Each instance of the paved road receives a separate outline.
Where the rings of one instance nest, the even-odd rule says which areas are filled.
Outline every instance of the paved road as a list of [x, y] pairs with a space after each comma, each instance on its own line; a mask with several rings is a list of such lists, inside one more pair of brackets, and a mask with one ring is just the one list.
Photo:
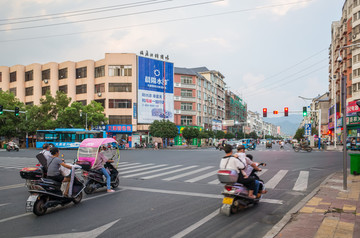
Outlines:
[[[251, 151], [256, 161], [268, 163], [261, 175], [270, 191], [258, 206], [251, 208], [229, 217], [218, 214], [222, 198], [222, 185], [218, 184], [215, 173], [223, 153], [212, 148], [196, 150], [135, 150], [121, 151], [121, 161], [118, 168], [121, 176], [120, 186], [115, 194], [107, 194], [103, 189], [90, 196], [84, 196], [84, 200], [77, 206], [70, 205], [64, 208], [51, 209], [45, 216], [40, 217], [24, 212], [28, 194], [19, 175], [19, 169], [34, 165], [36, 150], [23, 150], [19, 152], [0, 152], [0, 229], [5, 237], [21, 237], [52, 236], [70, 233], [74, 237], [137, 237], [262, 237], [294, 206], [322, 182], [329, 174], [342, 168], [341, 152], [293, 152], [289, 144], [282, 151], [276, 144], [270, 151], [260, 144], [255, 151]], [[69, 162], [76, 157], [76, 150], [62, 151]]]

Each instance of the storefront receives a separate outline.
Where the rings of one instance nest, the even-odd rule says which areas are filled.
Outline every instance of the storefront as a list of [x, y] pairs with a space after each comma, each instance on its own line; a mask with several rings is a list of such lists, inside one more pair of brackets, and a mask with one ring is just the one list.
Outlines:
[[[174, 138], [174, 141], [175, 145], [184, 145], [186, 144], [186, 140], [182, 137], [182, 130], [186, 127], [190, 127], [199, 129], [199, 131], [202, 131], [203, 129], [203, 127], [197, 126], [177, 126], [179, 135]], [[190, 145], [199, 145], [197, 144], [202, 142], [197, 138], [194, 138], [193, 140], [192, 138], [192, 144]]]
[[106, 132], [108, 137], [114, 138], [116, 140], [120, 143], [124, 143], [126, 147], [132, 147], [133, 143], [132, 142], [132, 136], [133, 130], [132, 125], [107, 125], [106, 128]]

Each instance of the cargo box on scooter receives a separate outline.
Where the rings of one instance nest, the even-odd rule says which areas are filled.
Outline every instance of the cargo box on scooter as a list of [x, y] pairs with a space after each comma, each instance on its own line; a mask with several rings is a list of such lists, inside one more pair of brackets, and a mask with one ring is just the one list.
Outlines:
[[83, 170], [88, 171], [91, 169], [91, 162], [87, 161], [77, 161], [76, 164], [82, 167]]
[[238, 174], [236, 170], [221, 169], [223, 170], [219, 170], [217, 173], [218, 178], [221, 183], [228, 184], [236, 183], [238, 179]]
[[41, 168], [37, 167], [26, 167], [21, 170], [20, 173], [21, 178], [26, 179], [33, 180], [37, 180], [43, 177], [43, 173]]

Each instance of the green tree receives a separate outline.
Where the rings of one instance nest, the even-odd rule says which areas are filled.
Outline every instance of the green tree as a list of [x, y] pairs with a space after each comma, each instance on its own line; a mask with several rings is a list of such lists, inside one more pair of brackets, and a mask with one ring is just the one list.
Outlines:
[[192, 127], [185, 127], [182, 131], [182, 135], [186, 140], [188, 145], [190, 145], [192, 139], [197, 138], [198, 138], [200, 133], [199, 129]]
[[225, 137], [225, 132], [221, 131], [223, 130], [219, 130], [215, 132], [215, 136], [217, 139], [221, 139]]
[[252, 131], [249, 135], [250, 138], [257, 139], [258, 137], [256, 132], [254, 131]]
[[215, 135], [214, 131], [210, 130], [205, 130], [206, 134], [207, 132], [208, 137], [206, 138], [214, 138], [215, 136]]
[[[10, 112], [4, 111], [2, 115], [0, 115], [0, 136], [4, 136], [8, 139], [15, 137], [20, 137], [25, 135], [26, 127], [25, 121], [27, 116], [21, 112], [19, 116], [15, 116], [15, 112]], [[5, 92], [0, 90], [0, 105], [2, 105], [4, 110], [13, 110], [17, 107], [19, 107], [20, 111], [24, 111], [26, 106], [18, 100], [13, 93]]]
[[294, 136], [294, 138], [298, 140], [299, 141], [304, 138], [305, 131], [304, 127], [300, 127], [302, 128], [298, 128]]
[[231, 133], [226, 133], [225, 136], [226, 139], [231, 139], [235, 138], [235, 135]]
[[167, 138], [173, 138], [177, 136], [178, 134], [178, 129], [176, 125], [168, 120], [156, 120], [150, 125], [149, 129], [149, 133], [154, 137]]

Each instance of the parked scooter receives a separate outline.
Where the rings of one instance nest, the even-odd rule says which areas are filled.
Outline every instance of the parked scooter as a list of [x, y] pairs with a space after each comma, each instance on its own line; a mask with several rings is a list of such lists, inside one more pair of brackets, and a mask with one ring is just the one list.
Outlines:
[[[222, 169], [217, 172], [218, 178], [221, 183], [225, 184], [224, 189], [222, 193], [224, 196], [221, 209], [220, 207], [220, 213], [225, 214], [223, 215], [229, 216], [245, 208], [252, 205], [256, 205], [260, 200], [262, 198], [262, 194], [258, 194], [257, 198], [253, 199], [248, 196], [249, 191], [243, 184], [237, 183], [238, 178], [238, 174], [236, 170], [232, 170]], [[261, 187], [262, 185], [262, 190], [265, 190], [265, 186], [263, 181], [259, 180]], [[266, 166], [262, 163], [258, 165], [261, 165]]]
[[19, 147], [15, 142], [11, 147], [8, 143], [6, 149], [8, 152], [13, 151], [19, 151]]
[[64, 206], [65, 205], [71, 202], [77, 204], [81, 202], [82, 198], [82, 191], [85, 187], [82, 181], [78, 179], [75, 173], [75, 169], [81, 168], [81, 166], [73, 165], [72, 173], [70, 182], [69, 187], [69, 193], [67, 197], [63, 195], [62, 187], [62, 183], [55, 181], [51, 179], [34, 177], [29, 173], [22, 171], [24, 173], [20, 173], [22, 178], [26, 179], [26, 184], [28, 188], [30, 195], [26, 203], [26, 212], [33, 212], [35, 215], [40, 216], [45, 214], [48, 208], [53, 207], [60, 205]]

